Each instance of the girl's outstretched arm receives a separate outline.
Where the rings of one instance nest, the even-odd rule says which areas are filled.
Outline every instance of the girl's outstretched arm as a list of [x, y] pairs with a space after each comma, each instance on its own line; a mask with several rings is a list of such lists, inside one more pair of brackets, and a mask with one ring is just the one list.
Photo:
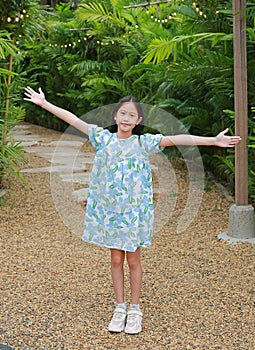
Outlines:
[[40, 87], [39, 89], [39, 93], [35, 92], [32, 88], [26, 86], [25, 91], [25, 96], [28, 97], [23, 99], [30, 102], [31, 102], [43, 108], [56, 116], [74, 127], [82, 132], [86, 134], [88, 134], [88, 124], [77, 117], [77, 116], [70, 112], [66, 110], [56, 106], [52, 104], [45, 99], [45, 96]]
[[208, 146], [229, 147], [233, 147], [241, 141], [241, 137], [239, 136], [228, 136], [224, 135], [228, 132], [228, 129], [226, 129], [220, 133], [215, 137], [209, 137], [197, 136], [185, 134], [169, 136], [163, 136], [160, 143], [160, 146], [164, 147], [171, 146], [185, 145], [198, 146]]

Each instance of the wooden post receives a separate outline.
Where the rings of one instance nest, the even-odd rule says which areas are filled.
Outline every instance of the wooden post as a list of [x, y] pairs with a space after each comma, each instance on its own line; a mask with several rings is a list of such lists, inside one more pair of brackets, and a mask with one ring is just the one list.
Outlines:
[[[8, 75], [7, 82], [7, 94], [5, 104], [5, 112], [6, 116], [8, 115], [9, 105], [10, 92], [9, 89], [10, 91], [11, 79], [11, 75]], [[11, 54], [9, 57], [9, 62], [8, 69], [11, 73], [12, 71], [13, 61], [13, 57]]]
[[232, 9], [233, 7], [234, 29], [234, 79], [235, 101], [235, 134], [242, 136], [242, 141], [236, 146], [235, 161], [235, 204], [232, 205], [229, 210], [229, 220], [228, 235], [222, 234], [217, 237], [236, 242], [235, 240], [245, 240], [250, 239], [255, 242], [255, 215], [253, 207], [248, 204], [248, 151], [247, 147], [248, 131], [248, 109], [247, 86], [247, 60], [246, 37], [246, 14], [245, 10], [246, 6], [246, 0], [233, 0]]
[[235, 162], [236, 171], [235, 178], [235, 199], [236, 205], [248, 205], [248, 151], [247, 147], [248, 129], [248, 119], [247, 84], [247, 59], [246, 36], [246, 13], [244, 10], [246, 7], [246, 0], [233, 0], [233, 7], [232, 5], [234, 22], [234, 78], [235, 100], [235, 131], [236, 135], [240, 135], [242, 139], [241, 143], [236, 147]]
[[[10, 95], [11, 79], [11, 75], [8, 75], [7, 82], [7, 86], [6, 88], [7, 90], [5, 103], [4, 122], [2, 129], [2, 142], [1, 142], [3, 147], [6, 145], [7, 141], [7, 122], [9, 110]], [[11, 73], [12, 72], [13, 60], [13, 56], [11, 53], [9, 57], [9, 62], [8, 69]], [[14, 43], [14, 36], [12, 36], [12, 43]]]

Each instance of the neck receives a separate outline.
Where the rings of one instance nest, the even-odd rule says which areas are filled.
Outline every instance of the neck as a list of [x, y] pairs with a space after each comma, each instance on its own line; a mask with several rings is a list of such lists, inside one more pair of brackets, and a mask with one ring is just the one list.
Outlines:
[[117, 138], [122, 139], [126, 139], [130, 137], [131, 135], [132, 137], [132, 130], [131, 132], [127, 132], [117, 131]]

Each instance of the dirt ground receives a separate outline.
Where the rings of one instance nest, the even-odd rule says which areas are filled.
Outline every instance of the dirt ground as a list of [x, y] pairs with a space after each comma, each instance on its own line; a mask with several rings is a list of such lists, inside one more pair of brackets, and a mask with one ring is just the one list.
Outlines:
[[[216, 238], [219, 233], [227, 231], [228, 219], [228, 211], [231, 204], [231, 197], [226, 197], [216, 185], [212, 184], [210, 190], [204, 193], [202, 202], [197, 215], [186, 230], [178, 233], [176, 229], [178, 218], [185, 204], [187, 187], [185, 174], [181, 163], [176, 162], [174, 166], [180, 189], [172, 217], [155, 236], [152, 246], [142, 251], [143, 271], [143, 282], [141, 298], [141, 307], [144, 315], [143, 330], [139, 335], [112, 334], [107, 331], [107, 326], [112, 315], [114, 298], [110, 273], [110, 255], [108, 249], [81, 242], [81, 233], [74, 234], [64, 224], [56, 209], [51, 194], [49, 173], [25, 174], [29, 184], [25, 186], [18, 179], [6, 178], [4, 182], [6, 193], [1, 206], [1, 311], [0, 344], [7, 344], [17, 350], [80, 349], [107, 350], [195, 349], [203, 350], [224, 349], [237, 349], [250, 350], [255, 349], [254, 327], [255, 323], [255, 277], [255, 245], [248, 243], [229, 244]], [[28, 167], [47, 166], [49, 161], [27, 152]], [[130, 299], [128, 277], [126, 272], [126, 300]]]

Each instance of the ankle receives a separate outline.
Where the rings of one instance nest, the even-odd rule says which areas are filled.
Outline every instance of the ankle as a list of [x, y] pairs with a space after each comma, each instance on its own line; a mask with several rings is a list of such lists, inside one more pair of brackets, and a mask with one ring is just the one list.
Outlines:
[[127, 305], [126, 302], [120, 303], [115, 302], [115, 306], [121, 307], [122, 308], [126, 310], [127, 309]]

